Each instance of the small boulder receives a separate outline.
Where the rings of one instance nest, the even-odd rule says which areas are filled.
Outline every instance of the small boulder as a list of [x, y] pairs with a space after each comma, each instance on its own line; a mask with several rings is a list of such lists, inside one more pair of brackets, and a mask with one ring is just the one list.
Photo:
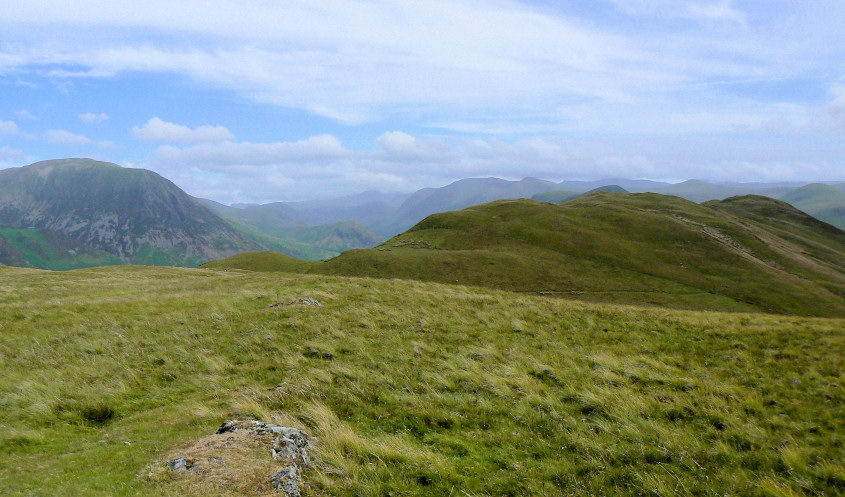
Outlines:
[[193, 468], [194, 463], [193, 459], [190, 459], [186, 457], [181, 457], [168, 461], [167, 465], [171, 471], [178, 472], [189, 470]]
[[301, 494], [299, 485], [302, 481], [298, 468], [294, 465], [290, 465], [277, 472], [270, 475], [270, 483], [273, 488], [282, 492], [289, 497], [300, 497]]
[[321, 350], [314, 347], [307, 347], [303, 352], [304, 357], [330, 360], [334, 359], [334, 355], [330, 352]]

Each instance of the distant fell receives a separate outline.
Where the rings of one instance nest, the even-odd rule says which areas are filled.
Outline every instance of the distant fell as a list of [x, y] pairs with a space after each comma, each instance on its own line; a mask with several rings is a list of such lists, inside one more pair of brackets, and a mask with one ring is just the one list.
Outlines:
[[817, 218], [845, 230], [845, 189], [832, 185], [813, 183], [795, 189], [780, 197], [780, 199]]
[[384, 217], [385, 213], [390, 212], [398, 208], [411, 195], [400, 193], [385, 193], [370, 190], [358, 194], [320, 200], [313, 200], [282, 203], [296, 219], [313, 226], [353, 220], [365, 226], [369, 226]]
[[721, 200], [729, 197], [752, 194], [774, 197], [779, 197], [795, 187], [779, 185], [776, 186], [758, 183], [745, 184], [741, 183], [712, 183], [700, 180], [692, 179], [678, 183], [665, 185], [647, 189], [632, 189], [632, 191], [642, 192], [646, 191], [677, 196], [696, 202], [703, 202], [711, 200]]
[[512, 181], [496, 178], [470, 178], [460, 180], [440, 188], [426, 188], [416, 192], [406, 199], [396, 211], [373, 226], [375, 230], [386, 236], [392, 236], [412, 226], [428, 215], [440, 212], [461, 209], [471, 206], [501, 199], [531, 198], [534, 194], [558, 189], [555, 183], [534, 178], [525, 178], [519, 181]]
[[51, 268], [62, 268], [103, 263], [163, 264], [192, 266], [207, 260], [224, 257], [256, 246], [217, 215], [166, 179], [149, 170], [123, 168], [115, 164], [85, 159], [63, 159], [39, 162], [25, 167], [0, 170], [0, 263]]

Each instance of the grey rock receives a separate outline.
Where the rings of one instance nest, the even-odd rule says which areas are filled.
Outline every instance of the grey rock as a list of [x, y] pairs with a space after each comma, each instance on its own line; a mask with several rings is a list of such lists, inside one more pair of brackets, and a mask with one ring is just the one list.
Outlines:
[[270, 475], [270, 483], [273, 488], [282, 492], [289, 497], [300, 497], [301, 493], [299, 485], [302, 481], [298, 468], [294, 465], [290, 465], [277, 472]]
[[193, 460], [189, 459], [185, 457], [181, 457], [167, 462], [167, 465], [171, 471], [178, 472], [189, 470], [193, 467]]
[[310, 462], [309, 454], [312, 448], [312, 439], [308, 434], [298, 429], [254, 420], [230, 420], [223, 423], [217, 431], [217, 435], [243, 429], [257, 435], [269, 434], [274, 436], [270, 448], [271, 454], [274, 459], [298, 462], [308, 466]]
[[275, 303], [268, 306], [269, 308], [273, 308], [283, 306], [307, 306], [322, 307], [323, 305], [322, 303], [310, 297], [301, 297], [286, 303], [280, 302]]

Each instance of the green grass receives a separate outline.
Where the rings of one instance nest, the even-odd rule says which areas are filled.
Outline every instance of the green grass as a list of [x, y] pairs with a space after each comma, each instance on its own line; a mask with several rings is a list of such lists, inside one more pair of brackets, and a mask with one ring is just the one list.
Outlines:
[[539, 202], [559, 203], [571, 200], [581, 195], [581, 193], [568, 190], [552, 190], [554, 191], [545, 192], [533, 195], [531, 198]]
[[92, 251], [88, 253], [68, 253], [68, 247], [72, 245], [47, 232], [37, 229], [27, 229], [5, 228], [0, 227], [0, 250], [6, 263], [27, 267], [36, 267], [53, 270], [66, 270], [101, 265], [123, 264], [120, 258], [101, 251]]
[[[476, 288], [407, 281], [269, 273], [123, 266], [56, 273], [0, 266], [0, 495], [177, 496], [242, 495], [223, 487], [209, 487], [196, 478], [171, 476], [163, 468], [167, 454], [212, 432], [225, 418], [251, 416], [301, 426], [319, 438], [316, 466], [305, 473], [312, 495], [706, 495], [835, 495], [845, 493], [845, 408], [845, 320], [746, 314], [703, 313], [583, 303]], [[302, 296], [316, 298], [324, 307], [267, 307]], [[331, 353], [332, 359], [306, 352], [311, 348]]]
[[[680, 198], [655, 194], [594, 194], [557, 205], [526, 200], [500, 201], [430, 216], [408, 231], [371, 250], [350, 250], [328, 261], [313, 263], [305, 273], [396, 278], [466, 284], [596, 302], [634, 304], [699, 310], [750, 311], [819, 316], [845, 316], [845, 232], [819, 222], [784, 203], [761, 197], [739, 197], [702, 206]], [[281, 259], [276, 270], [303, 272], [303, 264]], [[216, 267], [247, 268], [242, 258], [217, 262]]]
[[251, 271], [266, 272], [278, 272], [280, 267], [284, 267], [287, 272], [294, 273], [298, 273], [305, 272], [313, 266], [312, 262], [294, 258], [285, 254], [273, 251], [261, 251], [257, 252], [245, 252], [220, 261], [213, 261], [203, 264], [202, 267], [206, 269], [239, 269]]

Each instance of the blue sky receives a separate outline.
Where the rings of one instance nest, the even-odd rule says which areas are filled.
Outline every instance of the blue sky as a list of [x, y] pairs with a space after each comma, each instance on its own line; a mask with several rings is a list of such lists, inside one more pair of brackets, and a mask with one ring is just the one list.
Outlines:
[[620, 177], [677, 180], [696, 178], [717, 181], [845, 181], [845, 3], [840, 1], [620, 0], [537, 1], [489, 0], [319, 0], [301, 1], [231, 0], [122, 2], [113, 0], [0, 2], [0, 169], [62, 157], [90, 157], [157, 171], [190, 193], [229, 203], [319, 198], [367, 190], [410, 191], [464, 177], [495, 176], [514, 179], [531, 176], [554, 180]]

